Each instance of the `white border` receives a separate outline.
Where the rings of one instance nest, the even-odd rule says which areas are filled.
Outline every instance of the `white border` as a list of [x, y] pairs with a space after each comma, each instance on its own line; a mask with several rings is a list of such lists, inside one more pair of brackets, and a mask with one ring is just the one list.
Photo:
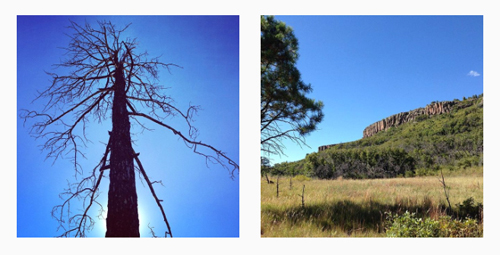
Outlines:
[[[499, 11], [494, 1], [421, 1], [270, 1], [197, 1], [101, 1], [20, 1], [3, 3], [1, 14], [2, 47], [1, 74], [4, 91], [1, 95], [1, 108], [8, 117], [3, 119], [0, 133], [4, 146], [1, 162], [8, 162], [3, 169], [1, 192], [3, 196], [1, 218], [4, 222], [1, 233], [3, 250], [19, 254], [48, 251], [52, 254], [75, 253], [109, 253], [118, 254], [123, 252], [127, 254], [155, 252], [185, 254], [204, 253], [231, 254], [245, 252], [271, 254], [309, 254], [313, 253], [386, 254], [400, 253], [413, 254], [446, 252], [450, 254], [476, 254], [498, 250], [498, 246], [493, 246], [498, 239], [500, 227], [496, 218], [499, 211], [497, 194], [500, 169], [496, 160], [499, 151], [496, 118], [499, 108], [498, 92], [499, 76]], [[260, 18], [262, 14], [285, 15], [484, 15], [484, 65], [485, 131], [484, 184], [485, 224], [484, 238], [470, 239], [398, 239], [376, 238], [260, 238], [260, 226], [259, 123], [258, 115], [260, 74], [258, 67], [260, 59]], [[84, 240], [41, 238], [16, 238], [16, 135], [15, 121], [16, 89], [16, 15], [81, 15], [85, 14], [102, 15], [225, 15], [240, 15], [240, 227], [240, 238], [226, 239], [167, 239], [115, 240], [93, 239]]]

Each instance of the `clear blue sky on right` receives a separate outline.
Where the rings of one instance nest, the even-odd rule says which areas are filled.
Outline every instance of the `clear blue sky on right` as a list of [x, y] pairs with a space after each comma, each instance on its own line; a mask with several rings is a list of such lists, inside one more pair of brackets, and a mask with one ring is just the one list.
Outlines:
[[308, 97], [323, 101], [325, 117], [318, 127], [320, 129], [305, 137], [309, 147], [301, 147], [291, 142], [285, 142], [285, 156], [271, 156], [271, 163], [289, 162], [303, 159], [307, 153], [316, 152], [319, 146], [357, 140], [362, 138], [362, 131], [369, 125], [391, 115], [425, 106], [433, 101], [443, 101], [483, 94], [483, 16], [274, 16], [292, 28], [299, 42], [299, 57], [297, 65], [304, 82], [312, 85], [313, 91]]

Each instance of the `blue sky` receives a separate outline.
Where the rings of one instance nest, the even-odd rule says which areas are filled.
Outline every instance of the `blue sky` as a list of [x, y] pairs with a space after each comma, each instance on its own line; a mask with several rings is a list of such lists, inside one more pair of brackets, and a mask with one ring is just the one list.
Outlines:
[[[30, 102], [35, 98], [37, 90], [42, 90], [50, 84], [50, 78], [44, 71], [54, 72], [53, 65], [64, 59], [64, 51], [58, 47], [67, 47], [69, 40], [65, 33], [73, 32], [66, 28], [71, 20], [83, 25], [85, 21], [95, 26], [97, 20], [109, 20], [119, 28], [132, 23], [121, 38], [137, 38], [139, 44], [136, 53], [147, 51], [150, 57], [161, 56], [160, 60], [166, 63], [174, 63], [183, 67], [160, 71], [159, 83], [169, 89], [164, 92], [175, 100], [175, 106], [184, 111], [190, 105], [200, 105], [202, 109], [195, 118], [194, 124], [199, 130], [199, 140], [225, 152], [234, 161], [239, 162], [239, 16], [98, 16], [17, 16], [17, 109], [40, 109], [45, 101]], [[204, 158], [195, 154], [177, 137], [153, 123], [145, 122], [146, 126], [155, 130], [142, 132], [137, 126], [132, 128], [135, 151], [139, 152], [141, 161], [152, 180], [162, 180], [164, 186], [155, 186], [157, 194], [163, 203], [174, 237], [239, 237], [239, 174], [232, 181], [226, 169], [214, 164], [207, 166]], [[29, 136], [29, 124], [23, 128], [23, 120], [17, 118], [17, 237], [47, 237], [58, 236], [57, 223], [51, 216], [52, 207], [62, 202], [58, 196], [67, 186], [67, 182], [76, 182], [69, 157], [54, 162], [50, 159], [45, 160], [45, 153], [38, 148], [45, 140], [36, 140]], [[148, 225], [153, 226], [156, 235], [162, 236], [166, 229], [160, 213], [146, 184], [137, 179], [141, 236], [151, 236]], [[103, 155], [111, 124], [108, 120], [100, 124], [96, 123], [88, 127], [88, 134], [93, 143], [84, 149], [87, 159], [81, 161], [84, 170], [91, 170]], [[89, 236], [104, 236], [104, 221], [98, 221]], [[105, 180], [101, 185], [100, 202], [105, 204], [109, 182]], [[166, 119], [168, 123], [186, 133], [182, 120]], [[78, 203], [73, 203], [72, 210], [79, 210]]]
[[483, 93], [483, 16], [274, 16], [292, 27], [299, 42], [299, 57], [297, 66], [305, 83], [310, 83], [314, 91], [308, 97], [323, 101], [325, 117], [319, 125], [319, 129], [306, 137], [306, 141], [310, 148], [302, 147], [290, 142], [285, 142], [287, 156], [272, 157], [272, 163], [304, 159], [306, 153], [315, 152], [319, 146], [361, 139], [364, 128], [373, 123], [391, 115], [425, 106], [433, 101], [441, 101], [457, 99]]

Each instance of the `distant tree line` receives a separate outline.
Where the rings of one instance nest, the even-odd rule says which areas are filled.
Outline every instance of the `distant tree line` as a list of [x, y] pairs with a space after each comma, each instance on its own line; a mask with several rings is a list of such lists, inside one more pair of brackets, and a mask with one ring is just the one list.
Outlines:
[[308, 155], [305, 160], [305, 170], [313, 174], [313, 176], [323, 179], [329, 179], [341, 177], [354, 179], [375, 178], [391, 178], [405, 175], [406, 172], [413, 172], [415, 168], [415, 159], [402, 149], [394, 149], [390, 148], [378, 149], [373, 148], [365, 149], [360, 149], [356, 148], [354, 149], [328, 150], [320, 154], [316, 153]]

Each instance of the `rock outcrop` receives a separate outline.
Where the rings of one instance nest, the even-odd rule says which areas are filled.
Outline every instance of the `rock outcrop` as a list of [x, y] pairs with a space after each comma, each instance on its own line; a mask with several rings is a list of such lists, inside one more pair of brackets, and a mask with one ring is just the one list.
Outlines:
[[326, 145], [318, 147], [318, 150], [319, 152], [327, 149], [333, 146], [338, 145], [336, 144], [332, 144], [330, 145]]
[[396, 114], [377, 122], [372, 124], [363, 130], [363, 138], [366, 138], [372, 136], [380, 131], [384, 131], [392, 127], [398, 126], [405, 123], [415, 120], [418, 116], [425, 115], [429, 116], [447, 113], [451, 112], [452, 108], [458, 102], [454, 101], [445, 101], [441, 102], [433, 103], [428, 105], [424, 108], [420, 108], [407, 112], [403, 112]]

